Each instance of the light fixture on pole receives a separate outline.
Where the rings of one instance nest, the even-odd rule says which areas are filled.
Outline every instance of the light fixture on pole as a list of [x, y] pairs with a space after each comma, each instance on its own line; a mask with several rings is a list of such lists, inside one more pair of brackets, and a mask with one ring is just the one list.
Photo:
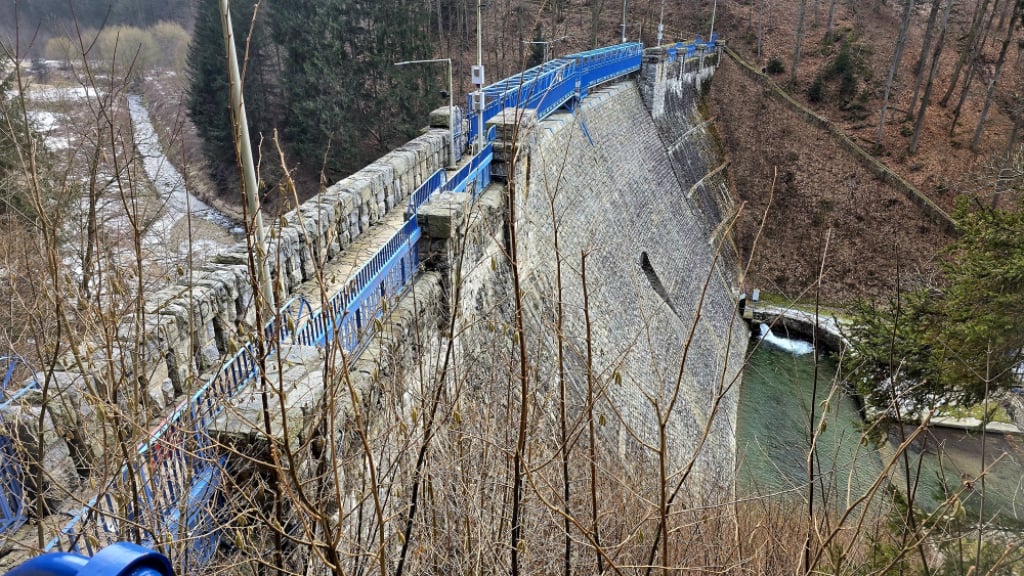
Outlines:
[[714, 34], [714, 26], [717, 9], [717, 0], [714, 0], [713, 6], [713, 10], [711, 19], [710, 30], [708, 40], [710, 43]]
[[662, 0], [657, 34], [656, 46], [660, 46], [662, 45], [664, 25], [663, 26], [664, 10], [664, 6], [665, 2]]
[[253, 247], [256, 251], [255, 263], [256, 273], [262, 296], [257, 303], [257, 307], [263, 310], [263, 322], [267, 321], [276, 311], [274, 294], [270, 278], [265, 234], [257, 188], [257, 182], [241, 82], [236, 49], [230, 15], [228, 0], [220, 0], [220, 8], [230, 82], [230, 104], [237, 127], [235, 134], [243, 176], [243, 191], [246, 203], [246, 211], [252, 219], [251, 233], [255, 236], [252, 240]]
[[456, 132], [453, 98], [452, 66], [450, 57], [442, 59], [428, 59], [404, 61], [398, 62], [393, 65], [398, 66], [402, 66], [418, 64], [443, 63], [447, 64], [448, 78], [448, 110], [450, 139], [448, 168], [453, 169], [456, 164]]

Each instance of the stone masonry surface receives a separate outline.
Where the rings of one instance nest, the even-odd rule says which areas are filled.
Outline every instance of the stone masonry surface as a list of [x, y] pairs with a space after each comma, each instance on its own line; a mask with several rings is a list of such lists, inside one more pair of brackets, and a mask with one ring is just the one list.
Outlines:
[[[585, 350], [581, 253], [585, 254], [596, 372], [622, 381], [608, 388], [609, 413], [620, 415], [618, 428], [608, 427], [622, 458], [642, 467], [651, 455], [632, 440], [627, 428], [644, 442], [656, 444], [657, 413], [668, 412], [668, 450], [676, 467], [695, 451], [717, 395], [723, 396], [699, 465], [706, 486], [722, 486], [713, 479], [728, 483], [734, 466], [736, 388], [748, 336], [746, 325], [736, 316], [730, 274], [719, 271], [734, 264], [718, 257], [717, 244], [709, 241], [704, 221], [685, 194], [704, 173], [677, 173], [635, 83], [625, 82], [594, 93], [574, 114], [562, 113], [538, 124], [531, 132], [515, 173], [520, 191], [519, 234], [523, 249], [520, 259], [528, 278], [532, 320], [539, 331], [551, 324], [555, 258], [563, 258], [565, 269], [562, 298], [567, 315], [564, 332], [572, 350]], [[691, 125], [698, 125], [695, 95], [668, 104], [688, 103], [677, 116], [689, 116]], [[577, 357], [572, 371], [577, 394], [582, 394], [586, 372], [583, 358]], [[703, 165], [701, 135], [693, 146], [684, 141], [677, 147], [690, 151], [694, 167]], [[538, 349], [540, 367], [553, 366], [551, 338]], [[559, 227], [561, 254], [554, 254], [553, 229]]]

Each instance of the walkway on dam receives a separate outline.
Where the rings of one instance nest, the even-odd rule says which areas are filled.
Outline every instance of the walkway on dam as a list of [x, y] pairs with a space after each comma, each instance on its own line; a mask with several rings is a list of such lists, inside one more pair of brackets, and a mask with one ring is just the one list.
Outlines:
[[[329, 356], [322, 347], [300, 343], [297, 337], [304, 327], [301, 323], [293, 328], [291, 338], [282, 338], [278, 351], [267, 358], [266, 373], [275, 389], [267, 398], [268, 405], [265, 409], [259, 386], [252, 386], [231, 398], [228, 407], [210, 424], [209, 432], [222, 440], [251, 438], [253, 433], [264, 434], [267, 427], [262, 417], [266, 409], [271, 415], [270, 425], [274, 439], [291, 444], [303, 433], [303, 416], [319, 406], [327, 389], [323, 382], [325, 374], [341, 368], [343, 355]], [[368, 263], [381, 253], [413, 215], [407, 215], [406, 204], [394, 207], [383, 219], [374, 224], [342, 252], [322, 267], [320, 278], [303, 282], [291, 293], [290, 297], [304, 299], [311, 307], [308, 318], [317, 316], [331, 299], [345, 288]], [[451, 176], [473, 159], [468, 156], [454, 168], [445, 170], [447, 176]], [[361, 354], [361, 349], [347, 359], [350, 364]]]
[[406, 221], [404, 205], [395, 207], [379, 222], [373, 225], [341, 253], [322, 268], [322, 287], [318, 281], [308, 281], [301, 284], [290, 296], [305, 298], [313, 308], [314, 313], [319, 311], [323, 303], [337, 293], [352, 279], [362, 266], [371, 260], [391, 239], [403, 226]]

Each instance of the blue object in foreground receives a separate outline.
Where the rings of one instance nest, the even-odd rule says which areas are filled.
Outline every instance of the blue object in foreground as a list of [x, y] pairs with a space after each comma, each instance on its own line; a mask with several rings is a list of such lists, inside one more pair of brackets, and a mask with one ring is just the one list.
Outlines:
[[71, 553], [48, 553], [29, 560], [7, 572], [6, 576], [175, 576], [168, 558], [159, 553], [132, 543], [115, 543], [101, 550], [91, 558]]

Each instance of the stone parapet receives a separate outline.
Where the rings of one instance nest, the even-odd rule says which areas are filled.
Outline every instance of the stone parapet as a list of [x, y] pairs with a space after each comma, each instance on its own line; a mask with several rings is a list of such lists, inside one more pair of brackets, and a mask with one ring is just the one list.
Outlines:
[[[46, 478], [27, 485], [29, 501], [42, 496], [50, 509], [73, 493], [103, 457], [103, 448], [123, 436], [111, 435], [113, 424], [132, 422], [125, 430], [132, 444], [148, 433], [150, 424], [219, 369], [225, 359], [254, 338], [257, 323], [247, 241], [241, 241], [210, 257], [205, 265], [182, 273], [177, 281], [150, 294], [137, 314], [127, 314], [120, 322], [114, 345], [86, 344], [64, 355], [51, 379], [57, 385], [49, 390], [44, 411], [40, 394], [27, 394], [3, 414], [7, 434], [24, 446], [24, 462], [35, 462], [42, 453]], [[402, 210], [409, 195], [446, 163], [450, 136], [448, 130], [431, 130], [392, 151], [360, 171], [337, 182], [269, 225], [268, 262], [278, 303], [283, 306], [300, 283], [315, 280], [318, 270], [394, 209]]]

